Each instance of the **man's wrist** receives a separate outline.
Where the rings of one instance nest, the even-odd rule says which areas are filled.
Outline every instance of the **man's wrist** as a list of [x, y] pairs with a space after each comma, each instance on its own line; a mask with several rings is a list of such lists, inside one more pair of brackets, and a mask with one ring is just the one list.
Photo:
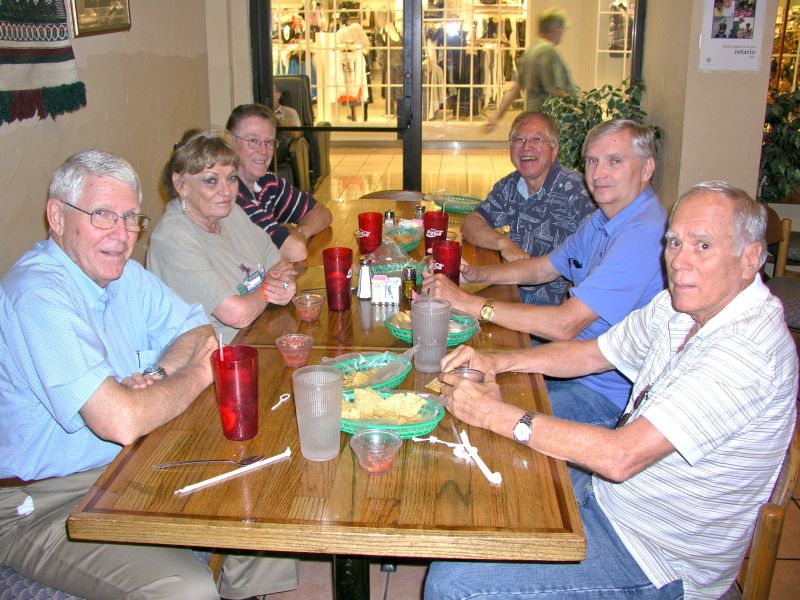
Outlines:
[[295, 228], [295, 231], [300, 234], [303, 238], [304, 240], [308, 240], [309, 237], [307, 233], [303, 230], [301, 225], [297, 225]]

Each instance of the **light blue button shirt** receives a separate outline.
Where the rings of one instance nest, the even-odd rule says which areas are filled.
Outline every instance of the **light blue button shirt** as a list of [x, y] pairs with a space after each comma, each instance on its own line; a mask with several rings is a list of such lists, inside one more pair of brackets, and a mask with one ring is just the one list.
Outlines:
[[35, 244], [2, 278], [0, 293], [0, 421], [0, 477], [16, 476], [26, 480], [68, 475], [108, 464], [122, 448], [118, 444], [101, 440], [84, 423], [79, 411], [106, 378], [113, 377], [118, 381], [155, 363], [172, 341], [187, 330], [208, 323], [201, 306], [187, 304], [156, 277], [132, 260], [128, 261], [121, 277], [102, 288], [96, 285], [61, 249], [52, 239]]

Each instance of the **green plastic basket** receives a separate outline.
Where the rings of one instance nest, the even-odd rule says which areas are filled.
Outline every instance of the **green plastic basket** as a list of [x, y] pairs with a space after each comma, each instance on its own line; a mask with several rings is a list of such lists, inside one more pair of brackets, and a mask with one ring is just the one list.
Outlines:
[[[450, 315], [450, 321], [456, 323], [465, 329], [462, 331], [454, 333], [449, 333], [447, 339], [447, 346], [450, 347], [465, 343], [478, 331], [478, 323], [470, 317], [459, 315]], [[393, 316], [385, 319], [384, 323], [392, 335], [401, 341], [411, 344], [413, 337], [412, 329], [401, 328], [392, 323]]]
[[449, 213], [464, 214], [470, 213], [482, 202], [482, 198], [458, 195], [446, 195], [436, 194], [431, 196], [435, 204]]
[[422, 274], [424, 267], [422, 264], [414, 261], [410, 261], [403, 263], [393, 263], [374, 265], [369, 266], [372, 275], [380, 274], [390, 276], [402, 277], [402, 272], [405, 267], [413, 267], [416, 272], [416, 285], [422, 285]]
[[341, 419], [341, 431], [350, 434], [354, 434], [367, 429], [378, 429], [392, 432], [396, 434], [402, 439], [406, 439], [427, 434], [433, 431], [444, 416], [445, 410], [434, 398], [431, 394], [417, 392], [415, 391], [399, 390], [395, 392], [377, 392], [384, 398], [396, 393], [414, 393], [426, 399], [427, 403], [419, 412], [420, 422], [398, 425], [383, 424], [372, 421], [362, 421], [350, 419]]
[[[408, 358], [395, 354], [387, 352], [382, 353], [360, 357], [332, 363], [329, 366], [339, 369], [346, 375], [354, 371], [363, 371], [374, 368], [380, 368], [388, 364], [394, 360], [401, 360], [404, 364], [402, 372], [394, 377], [377, 384], [368, 384], [375, 391], [396, 389], [411, 370], [412, 366], [411, 362]], [[352, 388], [343, 388], [343, 394], [347, 399], [351, 399], [354, 393]]]
[[[402, 251], [408, 254], [417, 248], [422, 238], [423, 228], [421, 227], [401, 227], [394, 227], [384, 232], [384, 238], [389, 238], [395, 240]], [[403, 243], [399, 242], [394, 236], [403, 234], [404, 236], [413, 235], [414, 240]]]

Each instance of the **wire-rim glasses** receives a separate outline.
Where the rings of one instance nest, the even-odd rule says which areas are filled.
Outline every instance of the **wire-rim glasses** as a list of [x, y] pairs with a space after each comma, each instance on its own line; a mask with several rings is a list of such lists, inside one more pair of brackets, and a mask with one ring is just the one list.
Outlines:
[[90, 223], [95, 227], [102, 230], [109, 230], [115, 227], [119, 218], [122, 218], [126, 230], [130, 232], [140, 232], [145, 230], [150, 222], [150, 218], [143, 214], [130, 212], [119, 215], [112, 211], [107, 209], [96, 209], [92, 211], [87, 211], [70, 203], [63, 200], [58, 200], [62, 203], [72, 208], [90, 216]]
[[553, 141], [538, 135], [525, 138], [527, 137], [521, 136], [513, 136], [509, 141], [510, 145], [515, 148], [523, 148], [526, 144], [537, 150], [543, 147], [545, 143], [553, 144]]
[[236, 138], [244, 142], [250, 150], [259, 150], [262, 146], [266, 149], [270, 148], [274, 149], [280, 144], [280, 140], [273, 138], [260, 139], [255, 137], [246, 138], [233, 134], [235, 138]]

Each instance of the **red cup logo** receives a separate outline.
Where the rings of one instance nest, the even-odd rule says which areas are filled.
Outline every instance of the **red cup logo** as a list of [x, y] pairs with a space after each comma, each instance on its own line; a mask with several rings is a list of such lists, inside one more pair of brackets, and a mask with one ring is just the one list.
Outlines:
[[370, 237], [371, 233], [371, 232], [364, 230], [359, 229], [355, 232], [355, 236], [358, 238], [366, 238]]
[[440, 271], [444, 270], [444, 264], [439, 262], [433, 261], [432, 264], [432, 268], [434, 272]]
[[429, 238], [435, 238], [440, 237], [444, 234], [444, 230], [440, 229], [431, 228], [426, 231], [426, 237]]
[[353, 267], [349, 268], [347, 273], [346, 276], [347, 279], [351, 279], [352, 277], [352, 268]]

